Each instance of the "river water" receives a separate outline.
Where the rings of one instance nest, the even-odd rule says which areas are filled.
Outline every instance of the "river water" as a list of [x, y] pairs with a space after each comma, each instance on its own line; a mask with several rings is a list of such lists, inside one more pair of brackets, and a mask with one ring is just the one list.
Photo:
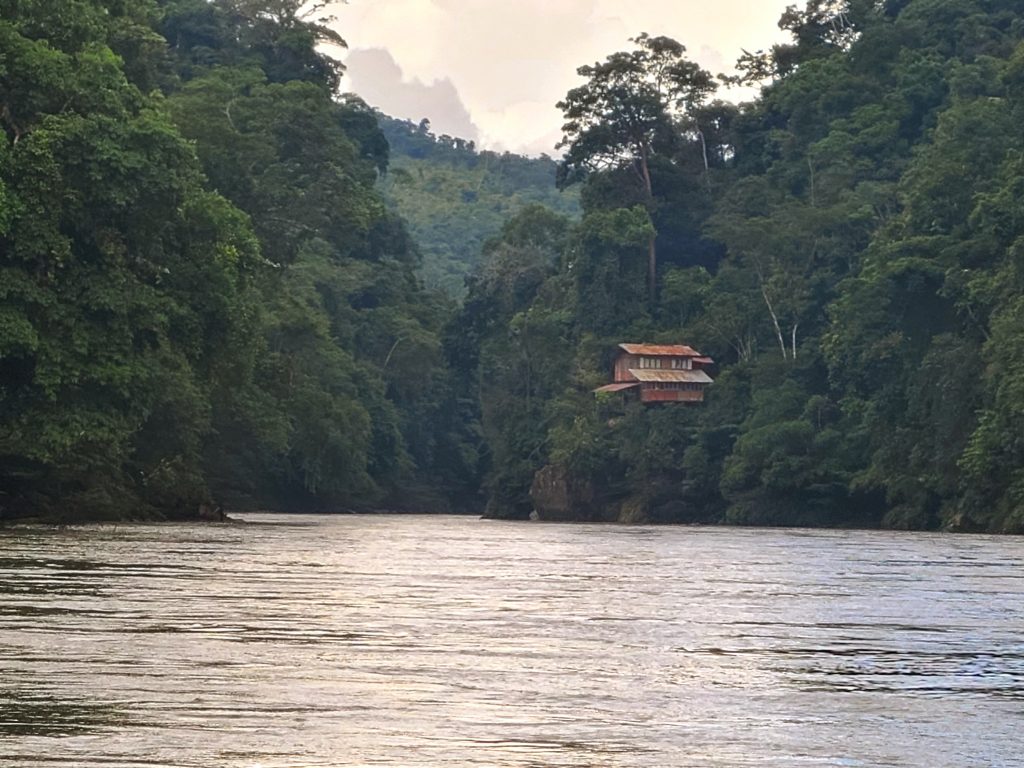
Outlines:
[[1024, 766], [1024, 539], [981, 536], [498, 523], [458, 517], [267, 517], [237, 526], [172, 525], [0, 531], [0, 767], [303, 768], [314, 766], [583, 766], [620, 767], [659, 766]]

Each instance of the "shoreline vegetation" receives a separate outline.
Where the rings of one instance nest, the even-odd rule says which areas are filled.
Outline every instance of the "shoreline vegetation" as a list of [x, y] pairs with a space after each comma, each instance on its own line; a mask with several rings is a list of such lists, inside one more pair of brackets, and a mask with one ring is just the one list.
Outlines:
[[[564, 96], [562, 157], [532, 159], [478, 150], [472, 143], [377, 113], [345, 88], [344, 67], [321, 50], [346, 44], [329, 18], [295, 0], [0, 0], [0, 526], [17, 517], [54, 520], [211, 519], [247, 509], [427, 510], [521, 520], [530, 518], [631, 523], [876, 528], [1024, 534], [1024, 133], [1024, 0], [808, 0], [779, 19], [788, 41], [741, 56], [734, 79], [705, 71], [674, 38], [640, 34], [602, 60], [579, 68], [582, 84]], [[693, 346], [715, 362], [704, 403], [647, 405], [595, 389], [608, 382], [616, 348], [624, 342]], [[740, 105], [721, 100], [723, 80], [759, 87], [757, 99]]]

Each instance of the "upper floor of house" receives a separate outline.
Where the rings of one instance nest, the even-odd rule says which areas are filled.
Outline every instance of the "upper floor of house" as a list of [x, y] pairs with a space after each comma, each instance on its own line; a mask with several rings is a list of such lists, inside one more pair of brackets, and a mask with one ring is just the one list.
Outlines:
[[699, 371], [713, 364], [713, 360], [703, 355], [688, 345], [659, 345], [624, 343], [619, 345], [614, 367], [614, 382], [631, 382], [643, 379], [637, 372], [662, 370], [669, 371]]

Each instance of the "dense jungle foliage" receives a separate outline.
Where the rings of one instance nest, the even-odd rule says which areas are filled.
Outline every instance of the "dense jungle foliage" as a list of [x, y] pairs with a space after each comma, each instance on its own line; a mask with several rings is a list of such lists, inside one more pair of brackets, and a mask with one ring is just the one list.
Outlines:
[[498, 234], [506, 221], [528, 205], [541, 204], [573, 218], [579, 218], [579, 196], [576, 190], [560, 192], [556, 187], [557, 163], [549, 157], [530, 158], [506, 152], [478, 151], [473, 142], [446, 135], [434, 136], [426, 119], [419, 123], [391, 118], [381, 114], [378, 120], [391, 148], [389, 171], [382, 180], [382, 188], [386, 198], [405, 221], [422, 254], [422, 262], [419, 273], [427, 287], [441, 289], [455, 299], [464, 297], [466, 277], [478, 267], [485, 244]]
[[[490, 516], [525, 517], [539, 502], [529, 494], [536, 472], [554, 469], [580, 501], [578, 517], [630, 521], [873, 526], [1024, 532], [1024, 61], [1024, 0], [812, 0], [781, 18], [791, 42], [743, 56], [741, 80], [763, 86], [759, 99], [739, 106], [717, 100], [719, 83], [670, 38], [639, 35], [627, 49], [580, 70], [584, 83], [564, 97], [564, 159], [558, 164], [484, 152], [415, 124], [385, 119], [342, 91], [342, 68], [316, 46], [344, 44], [326, 20], [294, 0], [0, 0], [0, 508], [0, 517], [57, 514], [68, 519], [188, 515], [210, 505], [288, 509], [474, 509], [482, 486]], [[614, 347], [624, 340], [691, 344], [718, 362], [706, 403], [647, 407], [592, 389], [608, 381]], [[568, 192], [563, 201], [537, 185], [546, 178]], [[457, 277], [468, 270], [464, 299], [456, 306]]]
[[[640, 35], [629, 49], [580, 70], [586, 81], [560, 104], [566, 120], [561, 184], [582, 186], [583, 220], [577, 225], [541, 210], [528, 210], [511, 221], [470, 284], [453, 359], [479, 391], [482, 428], [490, 448], [489, 515], [522, 518], [538, 504], [529, 494], [533, 475], [547, 464], [559, 468], [583, 518], [783, 525], [856, 525], [1024, 532], [1024, 132], [1024, 3], [1016, 0], [811, 0], [803, 10], [791, 6], [780, 22], [792, 42], [742, 57], [742, 81], [763, 84], [761, 98], [739, 107], [716, 100], [716, 80], [687, 59], [674, 40]], [[687, 343], [716, 358], [719, 373], [704, 406], [644, 406], [590, 391], [608, 380], [615, 344], [625, 342]]]
[[311, 509], [399, 505], [443, 510], [476, 470], [475, 441], [454, 434], [464, 428], [441, 350], [440, 331], [451, 310], [445, 299], [423, 291], [414, 276], [419, 254], [400, 220], [386, 206], [375, 185], [387, 165], [388, 146], [373, 114], [356, 99], [337, 98], [342, 67], [316, 51], [317, 43], [344, 43], [320, 18], [301, 14], [298, 0], [0, 0], [0, 327], [0, 515], [46, 514], [77, 518], [193, 514], [205, 504]]

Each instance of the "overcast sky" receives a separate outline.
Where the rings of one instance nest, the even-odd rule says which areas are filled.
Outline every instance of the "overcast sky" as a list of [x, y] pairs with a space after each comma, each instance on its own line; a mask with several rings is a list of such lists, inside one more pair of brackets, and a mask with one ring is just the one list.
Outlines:
[[351, 47], [345, 56], [349, 69], [345, 87], [391, 115], [417, 120], [428, 116], [436, 131], [476, 140], [484, 147], [532, 153], [553, 153], [562, 119], [554, 104], [580, 81], [575, 68], [629, 47], [628, 39], [642, 32], [670, 36], [687, 46], [689, 56], [714, 73], [729, 72], [741, 49], [756, 50], [781, 39], [776, 23], [784, 8], [795, 0], [486, 0], [352, 0], [333, 8], [339, 30]]

